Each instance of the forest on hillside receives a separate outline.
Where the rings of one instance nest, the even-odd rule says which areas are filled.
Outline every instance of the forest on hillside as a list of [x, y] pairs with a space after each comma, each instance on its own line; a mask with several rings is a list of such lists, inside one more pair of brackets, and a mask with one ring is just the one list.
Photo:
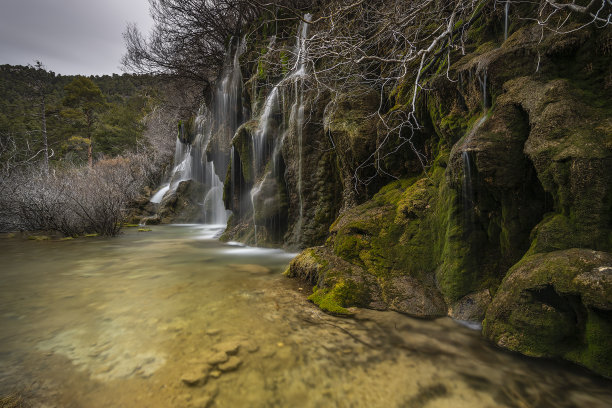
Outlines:
[[[0, 70], [0, 125], [2, 162], [5, 167], [28, 160], [44, 147], [43, 132], [43, 113], [41, 103], [44, 103], [44, 114], [50, 159], [55, 162], [82, 163], [87, 161], [88, 134], [86, 119], [84, 115], [68, 103], [66, 87], [78, 79], [74, 76], [62, 76], [37, 67], [1, 65]], [[85, 78], [99, 90], [95, 108], [95, 118], [91, 134], [93, 150], [96, 157], [113, 156], [135, 149], [144, 142], [144, 119], [160, 97], [156, 79], [149, 75], [116, 75]], [[74, 88], [73, 94], [80, 91]]]
[[58, 232], [68, 237], [86, 233], [113, 235], [118, 232], [131, 201], [141, 193], [143, 187], [156, 184], [172, 155], [177, 121], [192, 110], [198, 93], [181, 87], [178, 83], [162, 76], [133, 74], [94, 76], [64, 76], [45, 70], [41, 62], [33, 66], [0, 65], [0, 190], [1, 194], [0, 231], [26, 230]]

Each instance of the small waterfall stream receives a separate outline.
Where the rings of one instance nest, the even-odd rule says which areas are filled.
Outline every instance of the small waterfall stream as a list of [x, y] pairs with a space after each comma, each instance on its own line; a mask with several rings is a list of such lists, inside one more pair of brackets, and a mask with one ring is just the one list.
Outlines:
[[192, 164], [191, 147], [190, 145], [182, 142], [179, 135], [176, 140], [173, 168], [167, 180], [151, 198], [150, 202], [157, 204], [161, 203], [162, 199], [168, 192], [173, 193], [180, 182], [191, 179]]
[[[295, 63], [291, 71], [271, 89], [265, 100], [259, 122], [258, 128], [254, 133], [252, 141], [254, 178], [255, 182], [250, 192], [256, 246], [258, 241], [259, 206], [279, 200], [279, 193], [278, 188], [264, 186], [275, 178], [283, 178], [281, 171], [281, 147], [289, 134], [296, 138], [298, 162], [296, 191], [298, 198], [298, 218], [294, 224], [293, 236], [295, 242], [299, 242], [303, 223], [303, 186], [302, 178], [304, 107], [304, 82], [307, 75], [306, 62], [306, 41], [309, 29], [309, 23], [301, 22], [299, 27], [294, 49]], [[291, 106], [287, 118], [284, 110], [285, 102], [289, 102]], [[306, 14], [303, 19], [310, 22], [312, 15]], [[271, 166], [265, 167], [267, 160], [271, 160]]]
[[[304, 211], [303, 196], [303, 139], [304, 115], [305, 108], [304, 103], [304, 78], [307, 74], [305, 59], [307, 50], [306, 41], [310, 25], [301, 21], [296, 47], [298, 50], [298, 55], [296, 63], [296, 69], [292, 76], [294, 84], [294, 89], [295, 101], [292, 107], [290, 122], [295, 131], [298, 147], [298, 178], [297, 187], [299, 207], [299, 219], [295, 224], [293, 233], [295, 242], [300, 242], [303, 224]], [[313, 16], [307, 13], [303, 19], [310, 22]]]
[[462, 191], [462, 196], [464, 215], [464, 219], [466, 232], [471, 232], [474, 221], [474, 197], [472, 171], [472, 165], [469, 151], [464, 150], [461, 155], [462, 156], [463, 168]]
[[508, 25], [509, 15], [510, 1], [508, 0], [506, 0], [505, 5], [504, 12], [505, 16], [504, 23], [504, 41], [507, 40], [508, 36]]

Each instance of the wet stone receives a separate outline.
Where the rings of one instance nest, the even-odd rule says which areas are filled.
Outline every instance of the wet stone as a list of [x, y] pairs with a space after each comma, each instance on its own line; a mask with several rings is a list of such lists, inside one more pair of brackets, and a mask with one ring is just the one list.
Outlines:
[[206, 335], [212, 336], [216, 336], [220, 334], [221, 332], [221, 330], [219, 329], [213, 329], [215, 328], [206, 330]]
[[211, 365], [215, 365], [227, 362], [229, 357], [228, 356], [225, 352], [219, 351], [221, 352], [214, 353], [209, 356], [206, 358], [206, 362]]
[[252, 353], [257, 352], [259, 349], [259, 347], [254, 341], [248, 340], [243, 342], [242, 341], [241, 345], [247, 352]]
[[235, 341], [229, 341], [221, 343], [214, 345], [213, 349], [219, 352], [221, 352], [225, 353], [229, 355], [233, 355], [237, 354], [239, 349], [241, 345], [239, 342]]
[[218, 366], [219, 370], [223, 371], [224, 372], [228, 372], [233, 371], [239, 368], [242, 363], [241, 359], [235, 356], [233, 356], [225, 363], [221, 364]]
[[203, 396], [194, 398], [192, 402], [188, 406], [191, 408], [209, 408], [213, 404], [214, 400], [218, 393], [218, 389], [215, 387], [211, 387]]
[[188, 386], [195, 386], [204, 385], [208, 378], [208, 374], [201, 369], [194, 369], [194, 370], [184, 373], [181, 378], [181, 382]]

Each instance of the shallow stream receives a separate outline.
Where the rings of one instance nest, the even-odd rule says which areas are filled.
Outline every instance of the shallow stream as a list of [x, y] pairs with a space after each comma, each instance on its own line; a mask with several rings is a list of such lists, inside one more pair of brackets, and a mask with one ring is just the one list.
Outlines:
[[214, 237], [221, 229], [187, 224], [183, 226], [154, 226], [150, 233], [129, 229], [118, 238], [91, 238], [68, 241], [27, 241], [15, 238], [0, 240], [0, 396], [18, 392], [32, 407], [454, 407], [612, 407], [612, 382], [591, 375], [577, 366], [522, 357], [496, 349], [475, 332], [446, 318], [430, 321], [414, 319], [391, 312], [359, 311], [353, 320], [325, 315], [305, 299], [311, 289], [281, 275], [293, 255], [276, 250], [257, 249], [219, 243]]

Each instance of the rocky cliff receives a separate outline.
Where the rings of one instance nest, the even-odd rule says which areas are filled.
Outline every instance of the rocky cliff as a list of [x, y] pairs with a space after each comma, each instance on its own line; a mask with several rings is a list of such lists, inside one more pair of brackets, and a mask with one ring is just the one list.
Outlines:
[[[333, 47], [326, 42], [339, 28], [358, 35], [377, 37], [394, 22], [382, 19], [365, 28], [346, 21], [335, 25], [324, 19], [326, 10], [313, 10], [313, 15], [259, 22], [233, 60], [239, 72], [223, 78], [240, 78], [240, 97], [231, 99], [237, 130], [206, 149], [210, 161], [214, 149], [216, 174], [224, 180], [223, 201], [232, 214], [222, 239], [256, 245], [303, 249], [285, 273], [313, 284], [312, 301], [330, 313], [351, 314], [351, 306], [393, 310], [419, 317], [450, 316], [459, 320], [482, 323], [484, 335], [502, 347], [533, 356], [559, 357], [575, 362], [606, 376], [612, 376], [612, 218], [612, 33], [608, 23], [597, 20], [611, 11], [605, 1], [595, 16], [591, 3], [578, 17], [563, 7], [507, 2], [505, 7], [485, 1], [461, 10], [434, 3], [409, 10], [414, 21], [405, 27], [405, 38], [413, 31], [431, 43], [409, 58], [414, 49], [397, 47], [399, 32], [374, 47], [351, 54], [355, 41]], [[443, 14], [442, 25], [424, 25], [432, 19], [427, 6]], [[337, 12], [354, 19], [352, 5]], [[340, 60], [345, 45], [348, 58]], [[548, 20], [535, 21], [550, 12]]]

